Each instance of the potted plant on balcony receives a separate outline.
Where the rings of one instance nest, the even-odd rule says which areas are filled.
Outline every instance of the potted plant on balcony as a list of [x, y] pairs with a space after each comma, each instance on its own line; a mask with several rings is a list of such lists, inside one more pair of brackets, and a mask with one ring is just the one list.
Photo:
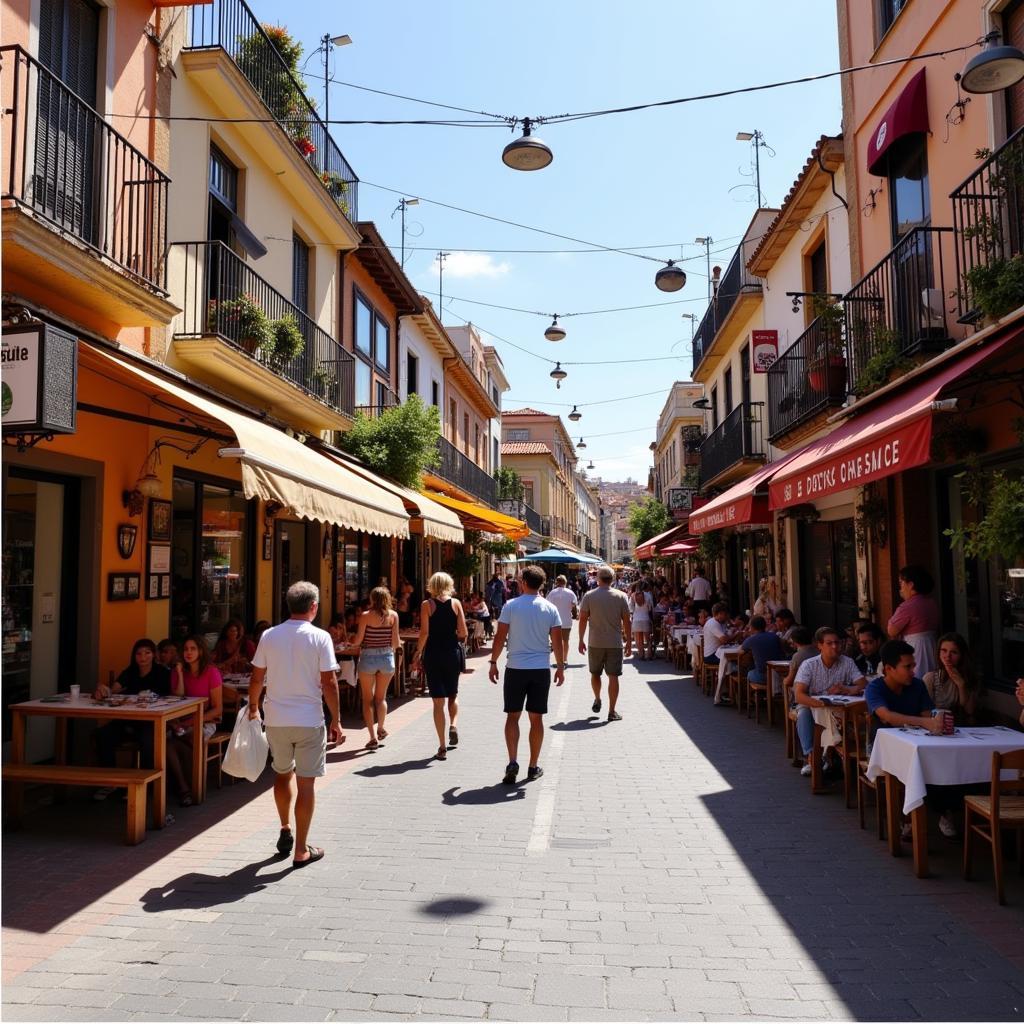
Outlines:
[[288, 313], [280, 319], [275, 321], [271, 324], [272, 341], [267, 354], [274, 366], [283, 367], [302, 352], [304, 347], [304, 339], [297, 320], [293, 314]]
[[881, 323], [875, 323], [870, 330], [870, 349], [873, 353], [866, 361], [857, 376], [855, 387], [855, 392], [858, 397], [862, 397], [884, 386], [896, 377], [906, 372], [914, 363], [901, 352], [901, 336], [898, 332]]
[[328, 170], [320, 174], [320, 179], [331, 196], [343, 213], [347, 216], [349, 211], [347, 196], [349, 191], [349, 183], [337, 172]]
[[984, 317], [986, 324], [994, 323], [1024, 304], [1024, 255], [1018, 255], [1005, 259], [993, 259], [989, 262], [973, 266], [966, 271], [964, 276], [972, 304]]
[[273, 332], [271, 322], [264, 311], [250, 295], [244, 294], [234, 299], [220, 300], [211, 300], [208, 309], [208, 330], [228, 339], [250, 355], [267, 350], [273, 343]]
[[683, 428], [682, 434], [683, 448], [683, 466], [697, 466], [700, 462], [700, 448], [705, 438], [702, 428], [695, 425], [690, 425]]
[[326, 367], [318, 366], [313, 369], [310, 374], [311, 389], [319, 398], [332, 404], [337, 398], [337, 390], [338, 382], [336, 374]]
[[845, 314], [843, 308], [837, 303], [829, 302], [816, 296], [813, 300], [817, 326], [815, 350], [808, 363], [808, 381], [813, 391], [831, 398], [842, 398], [846, 391], [847, 369], [843, 333]]

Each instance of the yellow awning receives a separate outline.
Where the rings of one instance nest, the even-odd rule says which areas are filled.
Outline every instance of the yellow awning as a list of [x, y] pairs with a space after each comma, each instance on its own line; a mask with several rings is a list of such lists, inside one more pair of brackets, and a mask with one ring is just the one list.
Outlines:
[[377, 485], [400, 497], [410, 515], [423, 521], [423, 536], [437, 541], [463, 544], [465, 540], [463, 527], [458, 515], [422, 494], [395, 482], [376, 476], [366, 467], [345, 462], [332, 453], [326, 453], [329, 458], [345, 468], [369, 479]]
[[220, 458], [236, 458], [241, 462], [243, 490], [247, 498], [279, 501], [296, 516], [379, 535], [407, 538], [409, 517], [401, 497], [321, 455], [273, 427], [168, 380], [150, 373], [133, 363], [96, 348], [90, 350], [143, 383], [146, 389], [170, 395], [188, 407], [225, 425], [236, 437], [239, 446], [218, 449]]
[[485, 532], [499, 533], [513, 540], [519, 540], [528, 537], [531, 531], [525, 522], [495, 511], [481, 504], [462, 501], [437, 492], [426, 492], [426, 497], [457, 512], [464, 526], [468, 528]]

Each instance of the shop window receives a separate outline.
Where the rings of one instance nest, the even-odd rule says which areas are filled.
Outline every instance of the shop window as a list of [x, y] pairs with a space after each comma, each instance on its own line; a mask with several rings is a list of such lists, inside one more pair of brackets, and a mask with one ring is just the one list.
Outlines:
[[380, 581], [383, 568], [387, 564], [389, 540], [354, 531], [338, 529], [335, 541], [335, 608], [339, 610], [357, 606]]
[[205, 636], [212, 644], [229, 618], [239, 618], [248, 626], [252, 625], [253, 505], [236, 486], [176, 476], [173, 487], [173, 501], [171, 634], [179, 640], [190, 633], [197, 632]]

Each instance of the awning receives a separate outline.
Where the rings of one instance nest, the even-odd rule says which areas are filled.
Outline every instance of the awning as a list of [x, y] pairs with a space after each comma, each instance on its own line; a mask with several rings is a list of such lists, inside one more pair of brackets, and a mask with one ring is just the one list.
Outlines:
[[778, 461], [762, 466], [755, 472], [690, 514], [688, 527], [690, 534], [700, 534], [741, 524], [767, 525], [771, 522], [767, 497], [756, 495], [758, 487], [766, 484], [769, 479], [795, 457], [795, 452]]
[[645, 541], [635, 549], [634, 556], [638, 561], [653, 558], [660, 545], [668, 544], [674, 539], [687, 532], [687, 522], [676, 524], [668, 530]]
[[964, 355], [910, 388], [852, 418], [829, 434], [803, 448], [783, 466], [776, 463], [769, 489], [771, 509], [780, 509], [821, 498], [927, 463], [930, 459], [933, 418], [932, 404], [942, 390], [1018, 336], [1013, 336]]
[[90, 351], [142, 383], [147, 390], [169, 395], [186, 406], [225, 425], [236, 437], [239, 446], [218, 449], [220, 458], [236, 458], [241, 462], [243, 491], [246, 497], [280, 502], [296, 516], [374, 534], [407, 538], [409, 518], [401, 499], [382, 487], [319, 454], [273, 427], [168, 380], [150, 373], [133, 363], [91, 346]]
[[869, 140], [867, 160], [869, 174], [885, 175], [887, 156], [891, 147], [901, 138], [914, 133], [927, 133], [929, 129], [925, 75], [926, 69], [922, 68], [909, 81], [897, 98], [888, 109]]
[[424, 492], [430, 499], [458, 513], [464, 527], [485, 532], [499, 533], [513, 540], [522, 540], [529, 536], [531, 531], [524, 522], [491, 509], [481, 504], [462, 501], [436, 492]]
[[376, 476], [366, 467], [351, 464], [330, 453], [324, 453], [332, 461], [372, 482], [399, 497], [410, 516], [422, 520], [424, 537], [438, 541], [460, 544], [464, 543], [464, 531], [458, 515], [422, 494], [395, 482]]
[[698, 542], [691, 540], [684, 540], [675, 542], [660, 550], [659, 554], [663, 556], [667, 556], [689, 554], [695, 552], [698, 547]]

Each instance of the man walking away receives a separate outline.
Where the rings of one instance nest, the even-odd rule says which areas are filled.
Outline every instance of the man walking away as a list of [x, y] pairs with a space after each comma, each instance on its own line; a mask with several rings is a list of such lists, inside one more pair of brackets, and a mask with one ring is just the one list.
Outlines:
[[604, 671], [608, 675], [609, 689], [609, 708], [608, 721], [620, 721], [622, 716], [616, 710], [623, 659], [631, 654], [631, 620], [628, 599], [624, 592], [611, 587], [615, 575], [609, 566], [601, 566], [597, 572], [597, 587], [584, 595], [580, 609], [579, 632], [579, 650], [581, 654], [587, 653], [585, 636], [588, 624], [590, 628], [590, 646], [588, 660], [594, 699], [592, 710], [597, 715], [601, 710], [601, 675]]
[[485, 587], [485, 597], [491, 612], [492, 619], [497, 619], [506, 600], [506, 589], [504, 583], [496, 570]]
[[489, 667], [489, 679], [496, 684], [498, 680], [497, 661], [508, 639], [509, 649], [504, 681], [505, 736], [509, 760], [502, 782], [510, 785], [516, 782], [519, 770], [517, 758], [520, 735], [519, 723], [524, 705], [530, 720], [529, 746], [530, 756], [527, 780], [532, 781], [544, 773], [538, 762], [544, 734], [543, 715], [547, 713], [551, 676], [548, 660], [549, 637], [556, 661], [555, 682], [559, 686], [563, 685], [565, 657], [560, 615], [556, 607], [538, 594], [546, 578], [544, 571], [537, 566], [529, 566], [522, 571], [523, 594], [506, 603], [500, 616]]
[[[300, 581], [290, 586], [285, 597], [291, 618], [263, 633], [254, 657], [248, 697], [250, 720], [258, 717], [260, 697], [266, 684], [265, 722], [275, 775], [274, 796], [282, 826], [276, 847], [283, 856], [294, 850], [293, 867], [298, 869], [324, 857], [324, 849], [307, 844], [315, 804], [314, 787], [316, 778], [325, 775], [326, 742], [341, 743], [344, 739], [340, 724], [336, 658], [330, 633], [311, 624], [319, 609], [319, 590], [312, 582]], [[328, 706], [330, 720], [325, 729], [322, 703]], [[295, 823], [294, 839], [290, 826], [293, 804]]]
[[556, 585], [547, 596], [547, 600], [558, 609], [561, 620], [561, 626], [565, 656], [568, 657], [569, 644], [573, 619], [577, 616], [578, 605], [576, 595], [567, 585], [567, 578], [563, 575], [558, 575], [555, 581]]

